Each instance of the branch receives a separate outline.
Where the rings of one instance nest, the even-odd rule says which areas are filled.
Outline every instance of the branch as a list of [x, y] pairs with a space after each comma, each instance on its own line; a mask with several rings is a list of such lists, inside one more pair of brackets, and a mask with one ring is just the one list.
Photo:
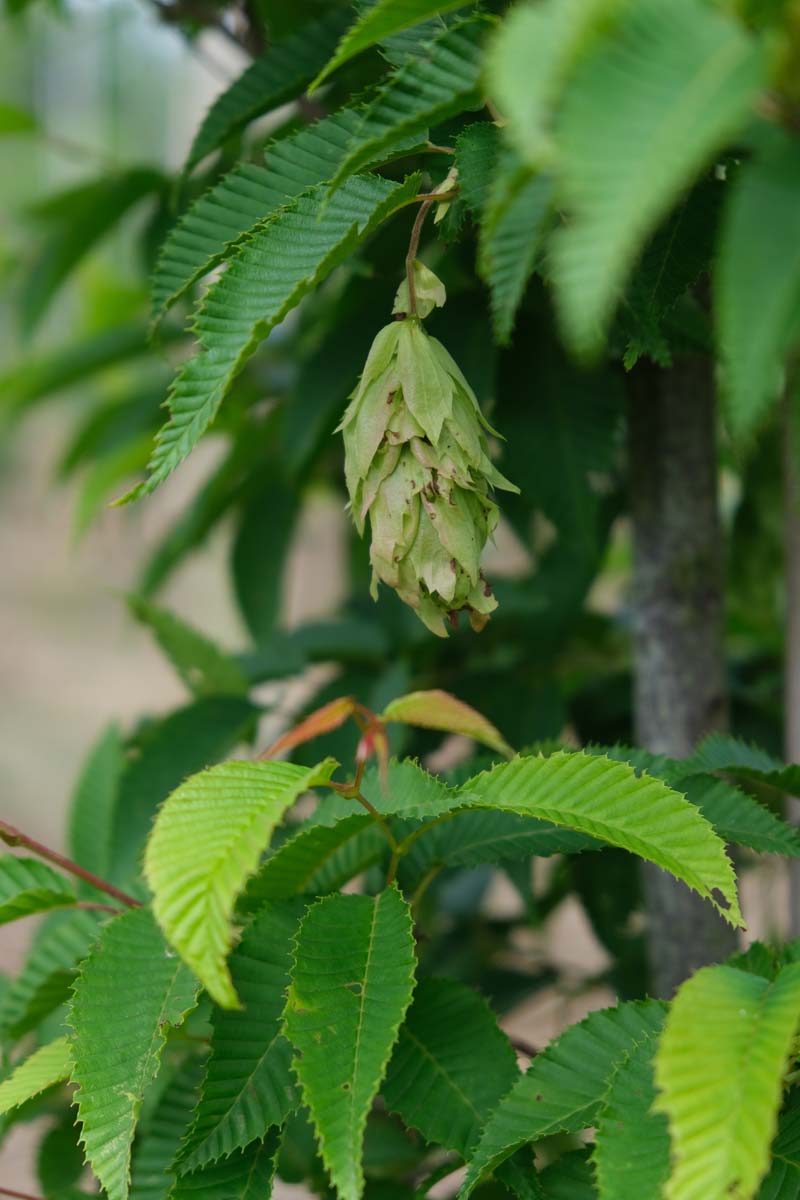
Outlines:
[[130, 908], [140, 907], [140, 902], [82, 867], [78, 864], [38, 842], [6, 822], [0, 820], [0, 840], [11, 846], [23, 846], [63, 870], [78, 877], [97, 889], [104, 892]]
[[10, 1189], [0, 1186], [0, 1196], [16, 1198], [16, 1200], [41, 1200], [41, 1198], [28, 1193], [23, 1192]]

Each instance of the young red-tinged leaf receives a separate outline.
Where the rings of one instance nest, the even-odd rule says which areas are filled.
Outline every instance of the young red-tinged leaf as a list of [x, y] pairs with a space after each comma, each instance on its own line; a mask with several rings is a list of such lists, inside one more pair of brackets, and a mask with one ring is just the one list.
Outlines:
[[259, 756], [259, 760], [271, 759], [284, 752], [340, 727], [356, 711], [356, 701], [351, 697], [341, 697], [317, 709], [297, 725], [282, 735]]
[[383, 722], [395, 721], [450, 733], [465, 735], [490, 747], [507, 757], [513, 757], [514, 751], [494, 725], [474, 708], [441, 689], [412, 692], [391, 702], [380, 716]]

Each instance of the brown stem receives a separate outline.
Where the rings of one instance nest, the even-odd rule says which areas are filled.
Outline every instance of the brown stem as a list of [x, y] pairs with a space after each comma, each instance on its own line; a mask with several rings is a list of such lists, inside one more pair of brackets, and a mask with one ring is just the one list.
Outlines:
[[140, 902], [67, 858], [45, 846], [4, 821], [0, 821], [0, 840], [11, 846], [23, 846], [67, 872], [72, 874], [116, 899], [128, 907], [140, 907]]
[[83, 910], [100, 911], [115, 915], [119, 915], [123, 911], [116, 907], [99, 903], [80, 901], [70, 907]]
[[0, 1186], [0, 1196], [5, 1196], [15, 1198], [18, 1200], [41, 1200], [41, 1198], [31, 1194], [6, 1188], [7, 1187]]
[[422, 230], [427, 214], [440, 197], [431, 196], [424, 200], [417, 213], [412, 230], [405, 262], [409, 301], [409, 316], [417, 317], [417, 310], [414, 271], [414, 264], [416, 260]]

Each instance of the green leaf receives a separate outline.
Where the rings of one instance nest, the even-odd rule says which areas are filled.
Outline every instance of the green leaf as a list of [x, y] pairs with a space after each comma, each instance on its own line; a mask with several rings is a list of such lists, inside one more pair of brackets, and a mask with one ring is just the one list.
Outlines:
[[465, 0], [376, 0], [347, 31], [341, 39], [334, 55], [315, 78], [309, 89], [313, 92], [333, 72], [350, 59], [375, 44], [433, 17], [464, 7]]
[[98, 934], [101, 919], [96, 912], [80, 911], [55, 914], [47, 918], [36, 934], [22, 970], [5, 991], [0, 1006], [0, 1033], [3, 1037], [18, 1038], [36, 1028], [43, 1019], [68, 999], [78, 963], [85, 957]]
[[800, 1008], [800, 963], [783, 968], [772, 982], [728, 966], [702, 968], [682, 986], [672, 1004], [656, 1059], [656, 1080], [660, 1093], [655, 1107], [668, 1116], [675, 1166], [664, 1193], [668, 1200], [722, 1200], [731, 1194], [750, 1200], [769, 1165], [769, 1147], [775, 1133], [784, 1073], [798, 1023]]
[[112, 878], [124, 882], [139, 874], [141, 854], [158, 807], [183, 779], [224, 757], [243, 741], [254, 725], [259, 710], [243, 698], [229, 697], [205, 697], [164, 717], [146, 728], [134, 742], [132, 754], [122, 778], [114, 828]]
[[72, 1200], [84, 1169], [83, 1154], [78, 1138], [78, 1128], [74, 1125], [72, 1114], [68, 1111], [60, 1123], [49, 1129], [38, 1145], [36, 1159], [37, 1176], [47, 1200]]
[[592, 1013], [584, 1021], [570, 1027], [534, 1059], [530, 1067], [491, 1115], [473, 1155], [459, 1197], [463, 1200], [470, 1195], [482, 1178], [495, 1169], [519, 1147], [559, 1132], [577, 1132], [593, 1124], [599, 1111], [613, 1070], [639, 1040], [659, 1030], [664, 1019], [665, 1006], [659, 1001], [636, 1001]]
[[616, 1200], [640, 1200], [644, 1197], [660, 1197], [670, 1169], [670, 1140], [666, 1116], [651, 1110], [657, 1095], [652, 1071], [658, 1039], [653, 1035], [638, 1042], [618, 1065], [611, 1079], [597, 1123], [595, 1142], [594, 1161], [600, 1197]]
[[212, 422], [233, 381], [263, 339], [310, 289], [318, 285], [373, 229], [416, 194], [419, 178], [411, 175], [401, 186], [372, 176], [356, 176], [345, 182], [320, 212], [325, 197], [322, 185], [297, 198], [294, 203], [254, 228], [239, 245], [224, 274], [207, 292], [194, 325], [201, 349], [185, 364], [174, 381], [169, 397], [170, 419], [157, 436], [148, 479], [123, 499], [130, 500], [149, 493], [183, 461]]
[[278, 821], [304, 790], [328, 781], [336, 764], [329, 760], [310, 769], [287, 763], [265, 762], [226, 762], [190, 778], [171, 794], [159, 812], [146, 849], [145, 874], [154, 894], [153, 910], [167, 937], [213, 997], [223, 1008], [239, 1006], [225, 960], [234, 938], [230, 922], [236, 898], [255, 869]]
[[552, 242], [552, 270], [564, 331], [574, 349], [585, 353], [596, 351], [626, 278], [648, 235], [686, 187], [745, 122], [764, 76], [764, 57], [755, 42], [726, 14], [697, 0], [675, 0], [667, 6], [659, 0], [642, 0], [626, 6], [619, 23], [581, 64], [565, 94], [558, 132], [561, 198], [572, 217]]
[[428, 125], [436, 125], [465, 110], [482, 107], [480, 77], [482, 65], [481, 42], [488, 26], [485, 18], [469, 19], [441, 32], [416, 56], [411, 57], [388, 80], [365, 108], [352, 136], [351, 145], [331, 184], [332, 189], [338, 187], [342, 181], [389, 151], [403, 138], [426, 134]]
[[394, 700], [386, 707], [381, 715], [381, 720], [388, 723], [397, 721], [423, 728], [464, 735], [490, 747], [503, 755], [511, 755], [513, 751], [501, 734], [489, 720], [471, 706], [440, 689], [409, 693]]
[[6, 102], [0, 102], [0, 136], [35, 133], [39, 127], [36, 117], [28, 111]]
[[188, 172], [205, 157], [251, 121], [300, 95], [329, 56], [346, 23], [347, 14], [341, 10], [334, 10], [321, 20], [312, 22], [274, 46], [250, 65], [212, 105], [194, 139], [184, 169]]
[[796, 201], [800, 179], [800, 152], [793, 137], [773, 129], [768, 142], [735, 175], [722, 229], [717, 266], [714, 277], [719, 352], [723, 367], [723, 391], [728, 419], [734, 434], [748, 434], [781, 392], [786, 356], [798, 332], [797, 315], [800, 298], [800, 215]]
[[196, 1000], [196, 983], [178, 958], [170, 953], [148, 909], [135, 909], [110, 923], [82, 968], [74, 989], [69, 1019], [72, 1030], [70, 1045], [74, 1062], [73, 1081], [77, 1086], [76, 1100], [86, 1158], [110, 1200], [124, 1200], [129, 1194], [131, 1147], [144, 1093], [156, 1074], [168, 1027], [179, 1025]]
[[300, 1053], [294, 1066], [318, 1134], [321, 1153], [340, 1200], [359, 1200], [364, 1184], [361, 1156], [367, 1114], [377, 1092], [413, 990], [415, 959], [410, 909], [394, 885], [375, 898], [359, 895], [338, 895], [322, 899], [309, 910], [299, 929], [286, 1014], [286, 1034]]
[[338, 169], [360, 119], [360, 111], [355, 108], [346, 108], [269, 145], [266, 154], [266, 165], [240, 163], [193, 203], [170, 231], [161, 250], [152, 283], [154, 317], [158, 319], [193, 283], [220, 263], [230, 249], [247, 231], [315, 185], [330, 180]]
[[113, 825], [121, 775], [124, 767], [124, 749], [119, 725], [110, 724], [93, 745], [83, 766], [71, 799], [68, 830], [69, 855], [80, 865], [102, 878], [107, 878], [111, 871]]
[[240, 907], [252, 912], [264, 902], [285, 899], [298, 894], [314, 895], [333, 890], [378, 860], [386, 847], [386, 839], [370, 815], [362, 813], [356, 813], [329, 826], [315, 824], [302, 828], [276, 850], [247, 885]]
[[777, 817], [766, 807], [726, 781], [707, 775], [696, 775], [683, 779], [672, 777], [671, 784], [676, 790], [684, 792], [688, 799], [698, 807], [723, 840], [730, 843], [746, 846], [760, 853], [773, 853], [795, 858], [800, 857], [800, 836], [795, 829]]
[[279, 1146], [278, 1131], [271, 1131], [262, 1143], [257, 1143], [242, 1151], [238, 1151], [218, 1164], [209, 1166], [179, 1179], [170, 1194], [170, 1200], [270, 1200]]
[[559, 751], [548, 757], [519, 758], [468, 781], [464, 789], [482, 806], [533, 816], [585, 833], [635, 854], [665, 869], [710, 901], [733, 926], [741, 926], [742, 920], [737, 898], [734, 872], [721, 840], [698, 810], [676, 791], [645, 775], [638, 777], [630, 766], [583, 753]]
[[0, 856], [0, 925], [34, 914], [75, 905], [77, 901], [76, 893], [67, 879], [39, 860], [7, 854]]
[[175, 1174], [171, 1168], [182, 1139], [190, 1124], [197, 1101], [203, 1070], [203, 1060], [193, 1054], [175, 1074], [167, 1086], [155, 1109], [148, 1130], [137, 1140], [132, 1159], [130, 1200], [167, 1200], [175, 1181]]
[[256, 644], [264, 644], [275, 631], [281, 609], [286, 560], [300, 510], [300, 495], [281, 478], [277, 470], [270, 470], [263, 485], [248, 501], [242, 512], [232, 549], [233, 582], [239, 607]]
[[779, 1123], [778, 1133], [772, 1146], [772, 1165], [757, 1194], [759, 1200], [796, 1200], [800, 1192], [800, 1110], [796, 1092], [791, 1094], [788, 1108], [782, 1114]]
[[181, 1175], [230, 1155], [256, 1141], [260, 1141], [271, 1127], [281, 1125], [296, 1101], [290, 1066], [292, 1051], [282, 1032], [285, 996], [289, 983], [293, 939], [306, 905], [298, 901], [266, 907], [246, 930], [241, 943], [231, 955], [230, 967], [234, 988], [243, 1005], [243, 1012], [214, 1011], [211, 1052], [193, 1125], [182, 1147], [179, 1159]]
[[553, 182], [548, 175], [535, 175], [501, 159], [501, 166], [493, 182], [490, 198], [481, 225], [478, 260], [479, 272], [490, 289], [492, 318], [496, 341], [503, 345], [509, 342], [518, 308], [540, 252], [551, 221]]
[[67, 1037], [61, 1037], [37, 1050], [13, 1070], [9, 1078], [0, 1083], [0, 1114], [3, 1114], [27, 1101], [48, 1088], [69, 1078], [72, 1068], [72, 1058]]
[[236, 661], [205, 636], [172, 613], [136, 596], [128, 596], [128, 604], [134, 616], [152, 630], [161, 648], [191, 692], [198, 697], [206, 695], [247, 695], [248, 684], [243, 672]]
[[532, 857], [546, 857], [556, 854], [568, 854], [588, 850], [600, 849], [602, 844], [592, 837], [543, 821], [514, 814], [488, 810], [472, 811], [468, 809], [454, 814], [451, 819], [437, 824], [418, 838], [400, 864], [402, 880], [418, 881], [428, 871], [436, 866], [459, 867], [474, 867], [486, 863], [527, 860]]
[[484, 209], [495, 174], [500, 151], [498, 126], [493, 122], [479, 121], [468, 125], [455, 141], [455, 165], [458, 171], [458, 182], [462, 199], [474, 217], [480, 217]]
[[48, 198], [46, 210], [39, 210], [53, 227], [27, 277], [20, 298], [20, 313], [23, 329], [28, 333], [38, 324], [54, 294], [77, 265], [121, 220], [139, 202], [164, 188], [164, 178], [160, 173], [147, 168], [131, 168], [122, 172], [111, 174]]
[[484, 1122], [519, 1075], [513, 1050], [484, 999], [470, 988], [453, 980], [427, 979], [420, 982], [400, 1033], [381, 1092], [390, 1110], [398, 1113], [407, 1126], [418, 1129], [426, 1141], [457, 1151], [465, 1159], [476, 1142]]
[[519, 4], [506, 16], [488, 50], [486, 72], [492, 94], [507, 120], [506, 130], [511, 143], [522, 158], [537, 167], [553, 154], [550, 125], [551, 110], [578, 59], [590, 50], [593, 42], [625, 0], [545, 0], [536, 4]]
[[545, 1200], [598, 1200], [594, 1180], [594, 1173], [585, 1150], [568, 1152], [545, 1169], [540, 1176]]
[[693, 754], [681, 763], [681, 769], [685, 775], [693, 773], [720, 772], [752, 773], [751, 778], [762, 778], [781, 771], [782, 767], [780, 760], [760, 748], [733, 736], [722, 734], [712, 734], [703, 739]]
[[[29, 359], [16, 364], [0, 376], [0, 413], [15, 415], [28, 410], [38, 403], [108, 368], [150, 352], [146, 327], [138, 324], [116, 326], [47, 352], [39, 350]], [[182, 331], [169, 330], [166, 338], [171, 342], [186, 338]]]

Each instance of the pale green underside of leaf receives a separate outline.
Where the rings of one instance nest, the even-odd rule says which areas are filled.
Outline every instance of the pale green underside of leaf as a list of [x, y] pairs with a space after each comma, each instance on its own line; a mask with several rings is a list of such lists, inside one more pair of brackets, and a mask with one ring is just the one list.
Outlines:
[[315, 185], [329, 181], [338, 170], [362, 117], [359, 108], [345, 108], [312, 125], [274, 142], [266, 150], [266, 164], [240, 163], [218, 183], [194, 202], [169, 233], [161, 250], [152, 283], [153, 313], [156, 320], [195, 282], [219, 264], [244, 233]]
[[77, 911], [68, 913], [56, 913], [46, 919], [41, 929], [37, 931], [22, 970], [9, 986], [0, 1005], [0, 1034], [16, 1039], [35, 1028], [42, 1019], [67, 1000], [78, 963], [85, 957], [98, 934], [101, 919], [95, 912]]
[[578, 68], [565, 94], [557, 135], [562, 202], [571, 214], [567, 224], [554, 239], [552, 249], [553, 278], [565, 335], [577, 351], [596, 352], [616, 301], [645, 239], [683, 190], [745, 122], [757, 92], [764, 81], [764, 57], [753, 40], [725, 14], [696, 0], [638, 0], [626, 6], [619, 24]]
[[353, 133], [351, 145], [332, 182], [332, 188], [338, 187], [344, 179], [363, 168], [393, 146], [399, 138], [424, 133], [428, 125], [435, 125], [467, 109], [481, 107], [479, 80], [482, 66], [481, 41], [487, 27], [485, 19], [473, 19], [461, 23], [441, 33], [420, 53], [408, 59], [404, 65], [392, 75], [373, 101], [366, 106]]
[[195, 1003], [197, 987], [189, 971], [168, 948], [148, 909], [136, 909], [110, 922], [83, 967], [75, 985], [69, 1017], [77, 1106], [87, 1160], [110, 1200], [126, 1200], [129, 1192], [131, 1148], [144, 1092], [156, 1074], [168, 1027], [178, 1025]]
[[612, 1076], [597, 1123], [595, 1139], [594, 1163], [600, 1200], [641, 1200], [645, 1197], [658, 1197], [669, 1174], [670, 1160], [670, 1144], [668, 1124], [664, 1114], [651, 1111], [656, 1094], [653, 1072], [653, 1062], [657, 1046], [657, 1036], [653, 1034], [637, 1043], [620, 1063]]
[[715, 278], [715, 307], [724, 394], [729, 422], [734, 434], [745, 435], [752, 431], [770, 403], [777, 399], [782, 385], [786, 355], [798, 330], [798, 308], [800, 304], [800, 207], [797, 202], [800, 185], [800, 151], [793, 136], [775, 131], [771, 140], [752, 161], [742, 166], [725, 211]]
[[128, 602], [133, 615], [151, 629], [162, 650], [188, 688], [195, 696], [212, 695], [247, 695], [248, 682], [240, 666], [231, 655], [227, 654], [215, 643], [172, 613], [136, 596], [129, 596]]
[[507, 120], [506, 130], [509, 141], [524, 160], [537, 168], [553, 154], [550, 128], [551, 110], [576, 60], [588, 48], [604, 22], [621, 7], [623, 0], [543, 0], [535, 4], [520, 4], [513, 8], [502, 23], [487, 52], [486, 74], [491, 93]]
[[577, 1132], [594, 1123], [613, 1071], [635, 1044], [644, 1037], [659, 1032], [664, 1018], [665, 1006], [657, 1001], [627, 1003], [591, 1014], [583, 1021], [567, 1029], [560, 1037], [537, 1056], [530, 1067], [491, 1115], [473, 1155], [459, 1197], [465, 1200], [481, 1180], [521, 1146], [558, 1132]]
[[229, 962], [233, 983], [244, 1009], [240, 1012], [214, 1011], [211, 1053], [194, 1122], [181, 1151], [179, 1169], [182, 1175], [229, 1155], [255, 1141], [260, 1141], [271, 1127], [280, 1126], [297, 1099], [290, 1067], [292, 1050], [282, 1032], [285, 993], [288, 988], [293, 939], [306, 905], [296, 901], [268, 907], [249, 926]]
[[308, 912], [298, 934], [286, 1016], [286, 1033], [299, 1052], [294, 1065], [319, 1138], [321, 1154], [340, 1200], [359, 1200], [364, 1184], [361, 1157], [367, 1115], [380, 1083], [413, 991], [415, 962], [411, 912], [396, 887], [390, 887], [375, 898], [357, 895], [336, 895], [317, 902]]
[[171, 417], [157, 436], [147, 479], [125, 498], [129, 500], [150, 492], [184, 460], [214, 419], [232, 381], [271, 329], [381, 222], [417, 194], [419, 178], [411, 175], [401, 186], [374, 176], [353, 176], [329, 199], [322, 213], [324, 184], [299, 197], [275, 216], [256, 226], [238, 246], [224, 274], [208, 291], [196, 319], [195, 330], [200, 346], [196, 355], [185, 363], [172, 385], [168, 401]]
[[519, 1073], [512, 1048], [484, 999], [470, 988], [453, 980], [425, 979], [419, 984], [399, 1036], [381, 1092], [390, 1110], [397, 1112], [407, 1126], [418, 1129], [427, 1141], [456, 1151], [466, 1158], [475, 1143], [485, 1120], [514, 1082]]
[[19, 857], [8, 854], [0, 857], [0, 925], [37, 913], [76, 904], [76, 894], [65, 877], [37, 859]]
[[130, 1200], [167, 1200], [175, 1179], [174, 1171], [170, 1170], [197, 1103], [204, 1063], [201, 1058], [194, 1056], [183, 1065], [168, 1084], [154, 1111], [148, 1129], [137, 1141], [133, 1155]]
[[238, 1003], [225, 960], [234, 938], [230, 922], [236, 900], [267, 846], [276, 824], [301, 793], [317, 784], [327, 782], [336, 764], [331, 760], [310, 769], [287, 763], [263, 762], [226, 762], [190, 778], [173, 792], [160, 810], [145, 851], [145, 874], [154, 894], [153, 910], [167, 938], [222, 1007], [237, 1007]]
[[262, 1142], [253, 1144], [246, 1149], [237, 1151], [228, 1158], [219, 1163], [207, 1166], [191, 1174], [179, 1178], [169, 1196], [169, 1200], [268, 1200], [272, 1194], [272, 1184], [275, 1172], [279, 1143], [278, 1130], [272, 1130]]
[[189, 170], [236, 132], [257, 117], [295, 98], [301, 93], [328, 58], [347, 22], [347, 11], [335, 8], [323, 19], [311, 23], [273, 47], [250, 65], [212, 105], [192, 143], [185, 169]]
[[68, 1080], [72, 1067], [72, 1058], [67, 1037], [61, 1037], [37, 1050], [15, 1068], [9, 1078], [0, 1083], [0, 1115], [5, 1113], [32, 1098], [53, 1085]]
[[657, 1107], [668, 1115], [675, 1166], [665, 1191], [666, 1200], [723, 1200], [731, 1195], [750, 1200], [768, 1167], [770, 1144], [775, 1132], [782, 1090], [782, 1079], [798, 1022], [800, 1010], [800, 963], [784, 967], [773, 982], [728, 966], [703, 968], [684, 984], [673, 1001], [656, 1060]]
[[694, 805], [659, 780], [637, 775], [630, 766], [580, 752], [559, 751], [548, 757], [519, 758], [468, 781], [464, 788], [480, 805], [537, 817], [585, 833], [635, 854], [671, 873], [714, 904], [734, 927], [742, 924], [733, 869], [720, 838]]
[[68, 830], [70, 856], [83, 867], [103, 878], [108, 878], [111, 867], [111, 844], [114, 815], [120, 779], [124, 766], [124, 747], [119, 725], [111, 724], [106, 728], [92, 747], [82, 769], [71, 800]]
[[465, 0], [376, 0], [344, 34], [333, 56], [313, 81], [309, 90], [313, 91], [334, 71], [351, 58], [377, 43], [431, 18], [465, 6]]

